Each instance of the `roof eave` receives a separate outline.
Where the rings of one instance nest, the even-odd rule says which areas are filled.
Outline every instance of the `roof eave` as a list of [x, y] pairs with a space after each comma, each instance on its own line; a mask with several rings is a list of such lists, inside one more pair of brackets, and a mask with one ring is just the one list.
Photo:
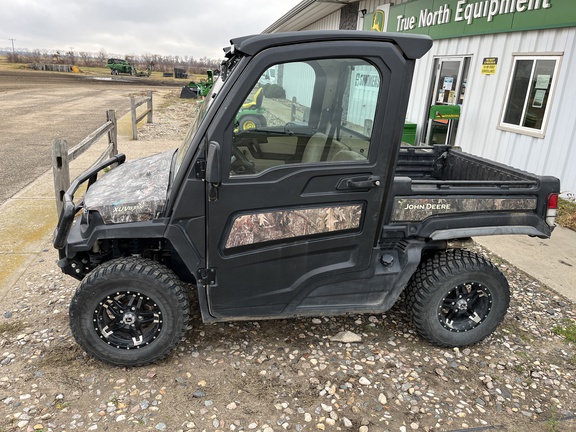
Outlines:
[[304, 28], [335, 11], [340, 9], [344, 6], [351, 3], [356, 3], [360, 0], [304, 0], [268, 27], [261, 32], [264, 34], [277, 33], [281, 32], [302, 30]]

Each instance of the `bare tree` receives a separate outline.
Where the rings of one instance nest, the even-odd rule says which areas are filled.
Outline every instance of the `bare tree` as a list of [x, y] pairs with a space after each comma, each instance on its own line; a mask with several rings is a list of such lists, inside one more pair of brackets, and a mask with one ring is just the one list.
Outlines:
[[68, 63], [73, 64], [77, 61], [86, 66], [105, 66], [108, 58], [124, 58], [142, 70], [153, 64], [154, 70], [165, 72], [172, 72], [174, 68], [181, 68], [186, 69], [188, 73], [200, 74], [204, 75], [208, 69], [218, 69], [220, 66], [220, 60], [216, 59], [211, 59], [205, 56], [201, 58], [197, 58], [190, 56], [164, 55], [148, 53], [140, 55], [133, 55], [111, 54], [102, 49], [97, 53], [92, 53], [84, 51], [76, 52], [70, 46], [70, 50], [65, 52], [58, 50], [51, 51], [46, 49], [29, 51], [24, 49], [13, 52], [8, 52], [7, 56], [8, 62], [22, 62], [24, 61], [34, 63], [57, 64]]
[[104, 66], [106, 63], [108, 56], [108, 55], [105, 50], [101, 49], [99, 52], [97, 57], [101, 66]]

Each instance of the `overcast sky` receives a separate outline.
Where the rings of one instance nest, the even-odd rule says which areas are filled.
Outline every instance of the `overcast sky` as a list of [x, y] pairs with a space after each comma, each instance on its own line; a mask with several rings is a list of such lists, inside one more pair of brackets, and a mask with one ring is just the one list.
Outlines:
[[16, 49], [42, 49], [80, 52], [84, 51], [97, 53], [103, 50], [108, 54], [130, 55], [151, 54], [217, 58], [223, 58], [222, 48], [228, 45], [231, 37], [260, 33], [302, 0], [78, 0], [0, 0], [0, 47], [12, 48], [12, 38]]

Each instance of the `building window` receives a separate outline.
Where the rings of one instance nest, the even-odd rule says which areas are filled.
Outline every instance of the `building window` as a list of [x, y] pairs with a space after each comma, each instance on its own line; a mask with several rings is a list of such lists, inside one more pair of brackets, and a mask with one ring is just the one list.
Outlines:
[[555, 85], [559, 68], [561, 56], [515, 56], [513, 70], [508, 87], [508, 91], [500, 125], [502, 129], [538, 137], [544, 137]]

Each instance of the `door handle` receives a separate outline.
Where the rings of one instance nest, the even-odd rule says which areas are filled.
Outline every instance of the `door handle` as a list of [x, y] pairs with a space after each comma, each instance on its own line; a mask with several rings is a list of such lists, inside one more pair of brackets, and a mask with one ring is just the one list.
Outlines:
[[[378, 187], [381, 185], [380, 178], [379, 176], [370, 176], [368, 177], [361, 177], [348, 179], [344, 179], [339, 186], [343, 186], [348, 189], [366, 189]], [[341, 187], [339, 187], [339, 189], [344, 189]]]

